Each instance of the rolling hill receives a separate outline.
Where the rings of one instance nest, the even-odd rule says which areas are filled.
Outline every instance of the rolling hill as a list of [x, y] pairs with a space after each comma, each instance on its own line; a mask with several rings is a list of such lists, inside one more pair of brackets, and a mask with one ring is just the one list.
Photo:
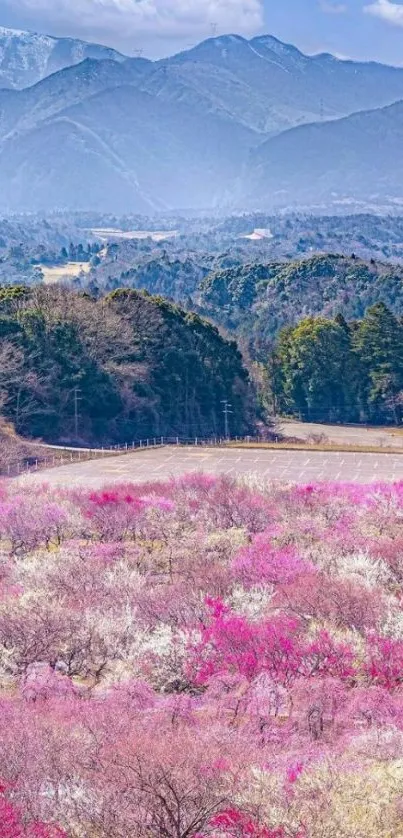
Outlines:
[[241, 266], [212, 273], [201, 282], [198, 293], [198, 304], [203, 313], [244, 339], [249, 345], [254, 356], [267, 357], [267, 348], [280, 329], [287, 325], [296, 324], [302, 318], [313, 315], [334, 317], [339, 313], [349, 320], [362, 318], [369, 307], [378, 302], [385, 303], [396, 315], [403, 316], [403, 270], [401, 265], [392, 265], [373, 260], [369, 262], [356, 257], [327, 254], [285, 263], [275, 262]]
[[[96, 300], [90, 296], [51, 286], [32, 289], [21, 287], [10, 289], [0, 287], [0, 329], [4, 345], [3, 356], [14, 361], [3, 364], [0, 391], [5, 416], [24, 436], [41, 437], [57, 442], [124, 442], [129, 438], [181, 435], [190, 437], [220, 434], [223, 430], [222, 399], [230, 394], [234, 412], [232, 421], [237, 433], [247, 432], [254, 422], [255, 401], [248, 374], [236, 344], [223, 338], [212, 324], [158, 297], [131, 290], [120, 290]], [[71, 395], [76, 385], [80, 387], [80, 433], [77, 439]]]

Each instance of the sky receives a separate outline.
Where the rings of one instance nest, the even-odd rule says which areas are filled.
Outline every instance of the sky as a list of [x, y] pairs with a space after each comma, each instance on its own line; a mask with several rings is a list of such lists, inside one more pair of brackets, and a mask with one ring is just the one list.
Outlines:
[[145, 56], [160, 57], [188, 47], [213, 34], [236, 33], [251, 37], [256, 34], [269, 33], [286, 42], [294, 44], [307, 53], [330, 52], [342, 58], [379, 61], [403, 66], [403, 0], [301, 0], [0, 0], [0, 25], [20, 29], [31, 29], [53, 35], [77, 37], [110, 45], [128, 54], [142, 50]]

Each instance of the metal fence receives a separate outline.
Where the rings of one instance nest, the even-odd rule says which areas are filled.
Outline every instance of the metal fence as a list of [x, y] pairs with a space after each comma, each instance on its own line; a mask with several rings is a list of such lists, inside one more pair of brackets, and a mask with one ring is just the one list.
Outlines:
[[[170, 446], [182, 446], [211, 447], [220, 446], [232, 442], [244, 442], [262, 441], [261, 437], [257, 438], [252, 436], [227, 438], [215, 437], [204, 437], [184, 438], [177, 436], [175, 437], [153, 437], [128, 443], [99, 448], [74, 448], [66, 446], [54, 446], [55, 454], [34, 455], [0, 469], [0, 475], [4, 477], [15, 477], [27, 473], [64, 465], [130, 453], [141, 450], [148, 450], [152, 448]], [[48, 451], [52, 450], [52, 446], [40, 445]]]

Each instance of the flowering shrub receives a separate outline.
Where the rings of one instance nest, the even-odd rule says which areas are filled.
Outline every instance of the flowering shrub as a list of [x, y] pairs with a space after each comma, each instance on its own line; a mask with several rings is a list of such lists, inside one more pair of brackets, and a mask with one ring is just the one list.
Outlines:
[[[250, 838], [287, 838], [286, 833], [283, 827], [278, 827], [273, 829], [258, 824], [246, 814], [236, 809], [229, 809], [215, 816], [211, 819], [210, 825], [213, 829], [215, 835], [230, 838], [242, 838], [245, 836], [250, 836]], [[303, 833], [300, 829], [297, 836], [295, 833], [295, 838], [303, 838]]]
[[0, 838], [344, 838], [402, 838], [403, 749], [403, 484], [360, 486], [322, 484], [303, 487], [253, 487], [223, 478], [192, 475], [163, 483], [106, 487], [102, 492], [33, 490], [3, 483], [0, 496]]
[[67, 838], [67, 834], [56, 825], [30, 821], [26, 822], [20, 811], [14, 806], [6, 796], [6, 788], [4, 784], [0, 784], [0, 833], [3, 838]]

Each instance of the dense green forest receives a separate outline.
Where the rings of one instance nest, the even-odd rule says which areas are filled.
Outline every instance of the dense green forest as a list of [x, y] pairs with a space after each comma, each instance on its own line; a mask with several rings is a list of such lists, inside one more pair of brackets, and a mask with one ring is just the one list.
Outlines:
[[340, 315], [333, 319], [309, 317], [301, 320], [298, 325], [285, 327], [281, 332], [269, 360], [269, 374], [271, 398], [274, 411], [281, 414], [295, 416], [307, 421], [326, 422], [367, 422], [376, 424], [389, 423], [401, 424], [403, 417], [403, 324], [382, 302], [369, 308], [363, 320], [348, 322]]
[[255, 417], [255, 400], [249, 378], [236, 344], [223, 339], [215, 327], [198, 316], [144, 292], [121, 290], [97, 300], [88, 295], [53, 286], [3, 288], [0, 292], [0, 401], [2, 414], [13, 423], [19, 434], [60, 442], [114, 443], [152, 436], [178, 435], [184, 437], [219, 435], [224, 431], [222, 400], [227, 399], [232, 403], [231, 434], [240, 434], [252, 430]]
[[274, 337], [283, 326], [295, 324], [306, 315], [321, 315], [325, 317], [334, 317], [340, 313], [347, 319], [360, 319], [369, 307], [377, 302], [384, 302], [397, 315], [403, 314], [403, 267], [373, 261], [366, 262], [354, 256], [347, 257], [329, 254], [316, 256], [297, 262], [248, 265], [212, 273], [202, 282], [198, 302], [201, 311], [214, 319], [247, 341], [252, 355], [263, 361]]
[[[401, 420], [400, 348], [402, 340], [400, 320], [403, 315], [403, 266], [360, 256], [365, 253], [386, 254], [387, 243], [398, 249], [403, 220], [360, 216], [348, 218], [270, 217], [263, 214], [218, 221], [213, 219], [82, 218], [16, 219], [0, 225], [0, 282], [4, 282], [0, 305], [0, 412], [14, 423], [18, 433], [58, 441], [113, 443], [155, 435], [203, 436], [223, 433], [222, 400], [228, 398], [233, 406], [231, 433], [237, 434], [254, 427], [256, 395], [268, 418], [273, 410], [311, 420], [388, 422]], [[386, 305], [395, 333], [393, 376], [389, 360], [376, 362], [379, 343], [371, 361], [364, 362], [358, 341], [370, 308], [379, 303]], [[91, 235], [94, 222], [130, 230], [176, 230], [174, 237], [161, 241], [150, 238], [114, 240], [101, 244]], [[38, 284], [41, 266], [89, 261], [89, 272], [53, 288]], [[358, 247], [347, 255], [308, 252], [338, 242]], [[267, 235], [261, 241], [242, 238], [256, 226]], [[25, 281], [12, 285], [21, 273]]]

